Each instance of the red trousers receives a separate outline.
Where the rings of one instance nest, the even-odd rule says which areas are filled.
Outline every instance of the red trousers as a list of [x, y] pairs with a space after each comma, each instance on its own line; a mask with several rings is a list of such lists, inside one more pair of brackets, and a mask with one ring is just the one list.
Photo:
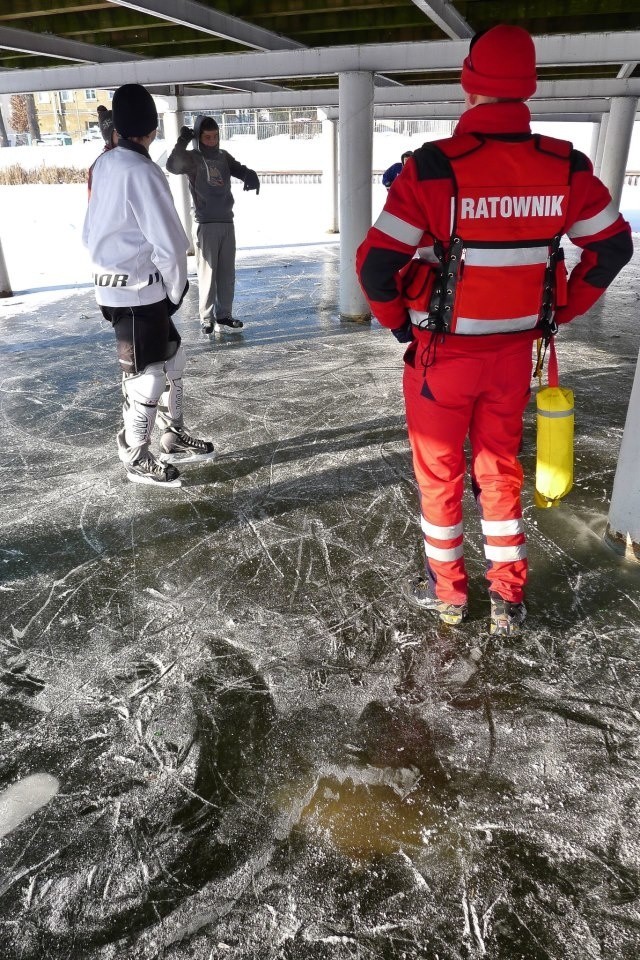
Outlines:
[[[472, 484], [481, 515], [489, 589], [511, 602], [521, 602], [527, 575], [526, 548], [520, 499], [523, 474], [518, 458], [522, 435], [524, 411], [529, 398], [532, 369], [532, 341], [528, 338], [510, 339], [496, 348], [494, 336], [486, 347], [476, 338], [448, 336], [433, 342], [429, 352], [424, 334], [407, 349], [403, 383], [408, 431], [412, 450], [414, 470], [420, 493], [427, 575], [439, 600], [460, 604], [467, 598], [468, 581], [463, 558], [463, 528], [462, 499], [466, 464], [464, 446], [467, 435], [470, 439]], [[425, 367], [428, 352], [431, 363]]]

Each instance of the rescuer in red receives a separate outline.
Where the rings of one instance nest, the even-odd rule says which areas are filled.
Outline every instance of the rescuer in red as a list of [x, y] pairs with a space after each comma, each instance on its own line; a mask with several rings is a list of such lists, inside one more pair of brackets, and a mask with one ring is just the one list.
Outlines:
[[[531, 133], [529, 109], [524, 102], [536, 91], [535, 49], [531, 36], [518, 26], [499, 25], [474, 37], [461, 72], [466, 108], [451, 138], [423, 144], [391, 186], [385, 207], [357, 252], [357, 271], [374, 316], [402, 342], [407, 342], [403, 383], [408, 431], [421, 501], [421, 521], [426, 557], [426, 576], [411, 584], [410, 598], [454, 625], [466, 617], [468, 582], [464, 563], [462, 498], [465, 469], [464, 441], [470, 438], [472, 487], [480, 510], [491, 607], [490, 633], [516, 634], [525, 618], [526, 546], [520, 499], [523, 476], [518, 457], [531, 378], [533, 341], [590, 309], [632, 255], [630, 227], [616, 209], [605, 186], [594, 176], [591, 161], [568, 142]], [[584, 252], [567, 280], [560, 240], [564, 233]]]

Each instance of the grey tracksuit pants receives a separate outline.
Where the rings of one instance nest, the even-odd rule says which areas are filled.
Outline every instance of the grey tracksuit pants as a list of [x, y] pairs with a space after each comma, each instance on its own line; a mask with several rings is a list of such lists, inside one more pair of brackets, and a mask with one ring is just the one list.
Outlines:
[[231, 318], [235, 284], [235, 259], [236, 251], [234, 222], [212, 222], [200, 223], [194, 222], [193, 238], [196, 257], [199, 286], [199, 313], [201, 322], [211, 322], [218, 318]]

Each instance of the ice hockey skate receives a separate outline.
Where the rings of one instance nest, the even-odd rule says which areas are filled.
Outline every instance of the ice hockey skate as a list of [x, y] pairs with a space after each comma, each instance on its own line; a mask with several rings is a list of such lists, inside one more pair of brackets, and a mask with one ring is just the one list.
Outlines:
[[127, 476], [130, 482], [176, 488], [181, 486], [180, 474], [174, 466], [163, 463], [149, 452], [144, 457], [134, 463], [126, 464]]
[[171, 428], [166, 428], [160, 440], [160, 461], [164, 464], [181, 464], [211, 461], [216, 456], [213, 443], [191, 436], [185, 429]]
[[226, 318], [217, 318], [214, 325], [214, 330], [216, 333], [227, 332], [236, 332], [244, 327], [243, 322], [236, 318], [230, 317]]

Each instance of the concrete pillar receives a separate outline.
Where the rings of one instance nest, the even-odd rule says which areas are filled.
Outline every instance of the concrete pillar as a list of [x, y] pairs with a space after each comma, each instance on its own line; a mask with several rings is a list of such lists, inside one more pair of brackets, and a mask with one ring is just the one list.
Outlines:
[[11, 297], [13, 293], [10, 282], [1, 243], [0, 241], [0, 298]]
[[615, 476], [607, 527], [604, 537], [605, 541], [612, 549], [630, 559], [640, 561], [640, 370], [640, 358], [639, 356]]
[[638, 97], [621, 97], [612, 99], [600, 177], [610, 191], [614, 204], [619, 206], [633, 128], [638, 105]]
[[595, 163], [597, 152], [597, 147], [599, 139], [600, 127], [600, 122], [594, 122], [592, 125], [592, 129], [591, 142], [589, 152], [589, 156], [595, 168]]
[[339, 147], [340, 277], [339, 303], [341, 319], [362, 322], [370, 321], [370, 312], [356, 276], [355, 267], [355, 256], [357, 248], [364, 238], [371, 224], [372, 207], [371, 184], [373, 133], [373, 109], [374, 91], [373, 74], [368, 71], [342, 72], [339, 77]]
[[[191, 246], [192, 227], [191, 208], [191, 203], [187, 177], [183, 175], [176, 175], [168, 173], [168, 181], [179, 217], [190, 241], [190, 255], [194, 252]], [[183, 124], [184, 115], [182, 111], [166, 111], [163, 116], [165, 139], [167, 146], [167, 155], [172, 151], [178, 138], [179, 131]]]
[[607, 132], [609, 120], [609, 114], [607, 113], [602, 115], [599, 127], [598, 140], [594, 162], [594, 171], [596, 176], [600, 177]]
[[326, 211], [326, 232], [336, 234], [339, 230], [338, 207], [338, 163], [336, 121], [328, 117], [322, 110], [318, 110], [318, 117], [321, 121], [322, 132], [321, 137], [323, 211]]

